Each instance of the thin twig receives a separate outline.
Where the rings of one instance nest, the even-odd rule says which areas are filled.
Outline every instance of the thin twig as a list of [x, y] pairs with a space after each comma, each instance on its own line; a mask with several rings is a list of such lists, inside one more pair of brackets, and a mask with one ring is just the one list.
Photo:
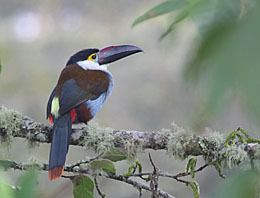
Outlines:
[[[174, 178], [185, 177], [191, 175], [191, 172], [181, 172], [183, 173], [179, 173], [173, 176], [167, 175], [169, 176], [164, 176], [166, 177], [170, 176], [169, 177], [176, 179]], [[210, 165], [207, 163], [205, 164], [194, 171], [196, 173], [201, 171]], [[162, 176], [164, 175], [159, 175]]]
[[[151, 188], [147, 185], [141, 182], [138, 182], [129, 178], [124, 177], [120, 175], [110, 175], [106, 176], [107, 178], [123, 182], [131, 185], [139, 190], [140, 189], [146, 190], [152, 192]], [[159, 189], [157, 189], [159, 196], [160, 196], [164, 198], [175, 198], [175, 197], [166, 192]]]
[[[0, 164], [5, 164], [4, 168], [7, 169], [26, 170], [33, 168], [40, 169], [38, 170], [48, 171], [48, 165], [46, 164], [27, 164], [17, 163], [13, 161], [4, 160], [0, 160]], [[186, 181], [179, 178], [181, 177], [185, 177], [191, 174], [190, 172], [185, 172], [179, 173], [174, 175], [169, 173], [158, 170], [158, 172], [156, 174], [157, 176], [166, 177], [174, 179], [179, 182], [186, 183]], [[86, 168], [82, 168], [78, 170], [74, 170], [71, 166], [65, 166], [64, 171], [69, 172], [76, 172], [82, 174], [90, 174], [91, 172], [92, 171]], [[130, 177], [137, 177], [150, 176], [154, 174], [154, 170], [157, 169], [151, 158], [150, 154], [149, 156], [150, 160], [152, 165], [153, 165], [154, 169], [152, 173], [151, 172], [135, 173], [130, 175]], [[199, 172], [209, 166], [209, 164], [204, 164], [204, 165], [195, 170], [195, 172]], [[73, 176], [67, 176], [63, 175], [64, 178], [70, 178]]]
[[89, 159], [85, 160], [81, 160], [78, 162], [68, 166], [66, 166], [66, 171], [70, 171], [69, 172], [73, 171], [75, 167], [80, 167], [80, 165], [85, 164], [87, 164], [99, 158], [104, 154], [102, 153], [98, 155]]
[[[171, 178], [176, 179], [176, 178], [185, 177], [191, 175], [191, 172], [185, 172], [179, 173], [174, 175], [166, 172], [160, 171], [158, 172], [158, 176]], [[137, 177], [148, 176], [152, 174], [151, 172], [145, 172], [141, 173], [135, 173], [130, 175], [130, 177]], [[195, 173], [198, 172], [202, 171], [204, 169], [209, 166], [208, 162], [207, 164], [205, 164], [194, 171]]]
[[97, 180], [97, 176], [94, 176], [94, 181], [96, 189], [101, 198], [105, 198], [106, 196], [101, 190], [99, 187], [98, 181]]
[[153, 167], [153, 173], [151, 175], [150, 186], [152, 193], [152, 198], [159, 198], [158, 187], [158, 176], [159, 178], [158, 173], [159, 169], [156, 167], [153, 161], [150, 152], [149, 154], [149, 158], [150, 162]]
[[143, 197], [142, 196], [142, 189], [140, 187], [139, 192], [139, 198]]
[[[31, 165], [29, 164], [16, 163], [16, 162], [5, 160], [1, 160], [1, 164], [5, 164], [7, 166], [3, 167], [7, 170], [8, 169], [24, 170], [28, 170], [34, 168], [38, 169], [39, 170], [48, 171], [48, 166], [47, 164], [43, 164], [41, 165], [36, 163]], [[108, 174], [110, 175], [105, 175], [105, 177], [111, 179], [123, 182], [131, 185], [139, 190], [140, 193], [140, 189], [150, 191], [151, 193], [151, 188], [147, 185], [141, 182], [136, 181], [129, 178], [127, 178], [121, 175], [116, 175]], [[158, 192], [161, 197], [166, 198], [175, 198], [175, 197], [166, 192], [159, 189], [157, 189]], [[90, 174], [91, 171], [89, 169], [85, 169], [81, 168], [77, 173], [82, 174]], [[69, 176], [63, 175], [62, 178], [72, 179], [76, 176], [75, 175]], [[75, 172], [69, 167], [70, 168], [65, 167], [64, 170], [64, 171], [71, 172]]]

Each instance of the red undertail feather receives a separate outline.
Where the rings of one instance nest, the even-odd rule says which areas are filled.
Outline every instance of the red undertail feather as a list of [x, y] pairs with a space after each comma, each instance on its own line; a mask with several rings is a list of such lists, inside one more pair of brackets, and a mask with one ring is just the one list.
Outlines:
[[64, 169], [64, 167], [62, 166], [58, 167], [52, 169], [48, 171], [49, 179], [51, 180], [55, 180], [61, 177], [63, 173]]
[[[70, 112], [70, 116], [73, 124], [75, 122], [77, 115], [76, 109], [72, 109]], [[51, 114], [48, 118], [51, 125], [53, 125], [54, 121], [53, 122], [53, 117]]]
[[53, 123], [53, 116], [51, 114], [49, 117], [49, 121], [52, 126]]
[[76, 119], [77, 115], [76, 109], [72, 109], [70, 112], [70, 115], [72, 123], [74, 123]]

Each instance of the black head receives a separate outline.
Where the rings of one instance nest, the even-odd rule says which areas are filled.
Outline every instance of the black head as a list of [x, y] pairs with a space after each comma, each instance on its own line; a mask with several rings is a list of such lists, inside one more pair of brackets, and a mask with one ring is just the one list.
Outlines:
[[139, 52], [143, 52], [144, 51], [140, 48], [132, 45], [119, 45], [115, 46], [111, 46], [101, 49], [101, 50], [93, 48], [88, 49], [84, 49], [78, 52], [72, 56], [70, 58], [66, 65], [74, 64], [80, 61], [84, 61], [86, 60], [93, 61], [99, 64], [99, 65], [108, 64], [115, 61], [119, 60], [123, 58]]
[[67, 63], [66, 62], [66, 66], [68, 65], [77, 63], [78, 61], [82, 61], [87, 60], [89, 56], [93, 54], [98, 52], [99, 50], [94, 48], [90, 48], [88, 49], [84, 49], [78, 52], [71, 56]]

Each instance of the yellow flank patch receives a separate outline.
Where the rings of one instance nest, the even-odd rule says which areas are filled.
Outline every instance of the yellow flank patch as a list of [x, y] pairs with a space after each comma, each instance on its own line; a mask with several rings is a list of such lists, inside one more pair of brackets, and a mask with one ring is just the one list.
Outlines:
[[58, 97], [54, 97], [52, 101], [51, 108], [51, 113], [56, 117], [58, 117], [59, 113], [59, 107], [60, 109], [59, 102], [59, 98]]

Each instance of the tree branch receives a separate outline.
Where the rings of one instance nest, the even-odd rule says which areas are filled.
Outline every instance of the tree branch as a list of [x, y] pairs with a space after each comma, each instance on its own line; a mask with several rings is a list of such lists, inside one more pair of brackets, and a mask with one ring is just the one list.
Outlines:
[[[227, 149], [225, 146], [227, 140], [221, 135], [215, 132], [208, 135], [202, 136], [193, 135], [188, 133], [183, 129], [173, 124], [172, 129], [157, 131], [138, 131], [116, 130], [94, 126], [89, 126], [83, 126], [73, 129], [73, 133], [70, 144], [80, 146], [87, 146], [94, 147], [97, 145], [105, 145], [102, 147], [116, 147], [126, 149], [134, 149], [138, 148], [147, 149], [155, 149], [153, 150], [164, 149], [171, 153], [176, 157], [184, 159], [190, 156], [202, 156], [208, 161], [213, 161], [226, 152], [230, 152], [230, 149], [239, 150], [239, 154], [240, 158], [232, 156], [231, 161], [235, 159], [237, 163], [247, 159], [260, 159], [260, 143], [254, 139], [250, 138], [251, 141], [239, 141], [233, 142], [231, 146]], [[36, 122], [32, 119], [17, 112], [0, 106], [0, 136], [3, 140], [15, 137], [25, 138], [32, 142], [51, 143], [52, 130], [51, 126]], [[95, 151], [100, 151], [97, 147]]]
[[[124, 177], [120, 175], [110, 175], [108, 176], [107, 177], [107, 178], [115, 180], [124, 182], [133, 186], [138, 189], [141, 189], [146, 190], [152, 192], [153, 190], [147, 185], [141, 182], [138, 182], [132, 179]], [[162, 197], [165, 198], [175, 198], [175, 197], [166, 192], [159, 189], [157, 189], [158, 194]]]
[[[30, 164], [26, 164], [18, 163], [13, 161], [5, 160], [0, 160], [0, 166], [4, 168], [6, 170], [10, 169], [21, 170], [29, 170], [33, 168], [35, 168], [39, 170], [48, 171], [48, 165], [46, 164], [36, 164], [38, 163]], [[122, 176], [124, 175], [110, 174], [106, 174], [105, 177], [109, 179], [120, 181], [131, 185], [139, 190], [146, 190], [152, 192], [153, 192], [153, 189], [152, 189], [147, 185], [142, 182], [136, 181], [127, 177]], [[64, 171], [69, 172], [81, 174], [90, 174], [94, 172], [89, 169], [87, 168], [81, 168], [77, 170], [73, 170], [70, 166], [65, 166]], [[157, 189], [158, 194], [162, 197], [165, 198], [175, 198], [175, 197], [166, 192], [159, 189]], [[104, 194], [100, 191], [99, 186], [97, 189], [100, 196], [104, 197]], [[66, 178], [70, 178], [75, 176], [68, 176], [64, 175], [63, 177]], [[94, 180], [96, 176], [97, 175], [94, 175]]]
[[[5, 137], [3, 136], [10, 135], [16, 137], [25, 138], [35, 142], [47, 143], [51, 142], [52, 131], [52, 127], [35, 121], [27, 116], [24, 116], [17, 112], [12, 110], [10, 110], [4, 107], [0, 107], [0, 116], [2, 113], [1, 119], [9, 119], [5, 120], [4, 124], [0, 124], [0, 136]], [[137, 144], [142, 144], [143, 149], [149, 148], [157, 150], [158, 149], [165, 149], [167, 142], [167, 137], [162, 134], [158, 134], [157, 132], [128, 131], [126, 130], [113, 130], [113, 134], [114, 138], [113, 143], [115, 147], [124, 147], [126, 141], [132, 141]], [[73, 133], [70, 144], [80, 146], [85, 146], [84, 140], [88, 135], [88, 126], [84, 126], [82, 127], [73, 129]], [[12, 125], [16, 125], [15, 130], [12, 134], [7, 134], [7, 131], [10, 131], [10, 124], [7, 123], [12, 122]]]

